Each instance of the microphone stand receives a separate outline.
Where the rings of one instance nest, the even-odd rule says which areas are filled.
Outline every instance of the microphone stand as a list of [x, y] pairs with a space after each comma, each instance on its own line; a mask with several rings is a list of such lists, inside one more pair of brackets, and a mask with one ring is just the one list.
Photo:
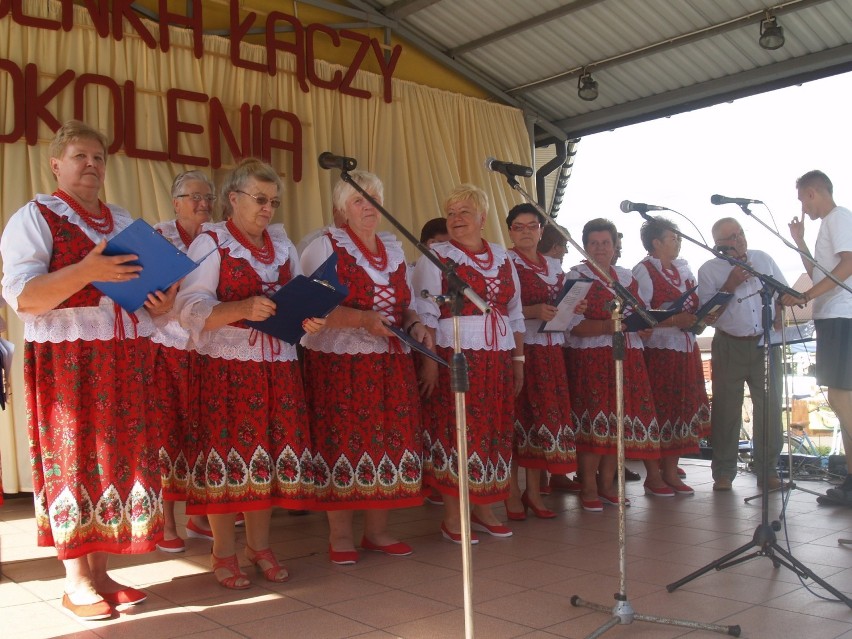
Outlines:
[[[601, 269], [583, 248], [576, 244], [567, 232], [556, 225], [557, 230], [585, 257], [603, 279], [607, 281], [616, 294], [610, 304], [611, 316], [614, 326], [612, 346], [615, 372], [617, 433], [617, 454], [619, 590], [614, 595], [615, 603], [612, 607], [584, 600], [577, 595], [572, 596], [571, 603], [573, 607], [583, 607], [612, 615], [605, 623], [588, 635], [589, 639], [598, 637], [617, 625], [630, 625], [636, 620], [654, 623], [710, 631], [737, 637], [741, 634], [739, 626], [727, 626], [641, 614], [635, 612], [626, 594], [626, 516], [624, 470], [625, 459], [624, 440], [624, 383], [623, 362], [626, 350], [626, 341], [622, 325], [622, 299], [628, 299], [635, 311], [653, 327], [656, 323], [633, 295], [616, 279], [610, 278], [608, 269]], [[547, 223], [551, 223], [551, 219], [531, 196], [522, 189], [513, 176], [506, 175], [508, 183], [542, 214]]]
[[[792, 571], [800, 578], [810, 578], [852, 609], [852, 600], [820, 578], [778, 543], [776, 532], [782, 529], [778, 520], [769, 522], [769, 491], [763, 490], [761, 502], [761, 521], [753, 534], [752, 540], [731, 552], [697, 570], [683, 578], [666, 586], [667, 591], [671, 592], [688, 582], [714, 569], [719, 570], [742, 563], [758, 556], [768, 557], [775, 568], [782, 565]], [[740, 266], [759, 279], [764, 284], [761, 290], [764, 351], [764, 401], [762, 419], [764, 432], [761, 449], [763, 462], [762, 475], [762, 486], [767, 487], [769, 472], [769, 409], [771, 398], [770, 374], [772, 362], [771, 332], [773, 299], [776, 293], [801, 295], [770, 276], [760, 273], [747, 263], [710, 248], [683, 234], [678, 234], [701, 246], [734, 265]], [[754, 552], [738, 557], [753, 548], [757, 548]]]
[[[454, 341], [454, 353], [450, 363], [450, 384], [455, 397], [457, 451], [459, 459], [459, 495], [461, 512], [462, 564], [465, 628], [465, 639], [474, 639], [472, 580], [471, 533], [469, 517], [465, 516], [469, 509], [469, 474], [460, 470], [467, 467], [467, 438], [465, 394], [469, 389], [469, 383], [467, 361], [460, 345], [460, 314], [466, 297], [484, 314], [492, 313], [492, 309], [456, 272], [457, 264], [451, 260], [443, 262], [426, 245], [422, 243], [372, 196], [351, 177], [349, 169], [354, 170], [355, 166], [345, 166], [339, 176], [368, 201], [408, 240], [441, 271], [448, 283], [448, 295], [432, 296], [438, 304], [449, 303], [453, 319]], [[421, 294], [424, 298], [431, 296], [425, 289]]]

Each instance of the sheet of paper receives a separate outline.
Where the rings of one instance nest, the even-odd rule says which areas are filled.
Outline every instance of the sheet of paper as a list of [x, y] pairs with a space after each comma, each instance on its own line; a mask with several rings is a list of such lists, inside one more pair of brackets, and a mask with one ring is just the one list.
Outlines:
[[593, 283], [591, 280], [568, 280], [566, 286], [571, 283], [570, 287], [566, 290], [557, 305], [557, 312], [555, 317], [551, 320], [547, 322], [543, 322], [538, 332], [564, 332], [568, 327], [575, 313], [576, 307], [586, 296]]

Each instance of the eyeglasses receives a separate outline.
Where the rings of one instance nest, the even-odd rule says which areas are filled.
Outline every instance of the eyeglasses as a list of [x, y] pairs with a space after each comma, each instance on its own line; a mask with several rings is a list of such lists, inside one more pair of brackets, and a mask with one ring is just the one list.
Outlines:
[[198, 203], [203, 200], [211, 204], [217, 200], [217, 195], [212, 194], [191, 193], [193, 194], [185, 194], [174, 196], [177, 198], [190, 198], [193, 202]]
[[735, 242], [740, 239], [745, 239], [745, 232], [741, 231], [731, 235], [727, 237], [721, 238], [718, 239], [717, 244], [725, 242]]
[[271, 199], [264, 195], [260, 195], [256, 196], [241, 190], [237, 189], [236, 192], [246, 195], [254, 199], [259, 206], [264, 206], [268, 203], [272, 209], [277, 209], [281, 204], [281, 200], [278, 198], [273, 198]]
[[511, 230], [517, 232], [521, 232], [525, 230], [531, 231], [535, 231], [541, 228], [541, 224], [538, 222], [534, 222], [525, 224], [521, 223], [513, 223], [510, 227]]

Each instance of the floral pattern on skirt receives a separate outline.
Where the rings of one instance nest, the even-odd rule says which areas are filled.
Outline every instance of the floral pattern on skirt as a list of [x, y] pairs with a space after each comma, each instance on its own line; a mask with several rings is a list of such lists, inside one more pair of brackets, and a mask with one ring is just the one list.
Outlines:
[[547, 346], [526, 344], [525, 348], [524, 383], [521, 392], [515, 399], [515, 428], [514, 453], [519, 467], [545, 469], [553, 474], [566, 474], [577, 469], [574, 421], [571, 414], [570, 395], [562, 347], [558, 345]]
[[681, 456], [699, 451], [699, 439], [707, 434], [710, 416], [709, 403], [705, 387], [702, 364], [699, 350], [696, 344], [691, 352], [683, 352], [670, 349], [646, 348], [644, 354], [660, 427], [660, 447], [662, 456]]
[[[484, 505], [507, 499], [514, 430], [514, 386], [510, 351], [465, 350], [470, 387], [465, 396], [469, 489], [471, 503]], [[424, 479], [443, 494], [458, 496], [458, 454], [456, 442], [455, 394], [450, 390], [449, 368], [439, 365], [439, 377], [437, 386], [429, 398], [423, 399], [424, 433]], [[453, 354], [452, 348], [438, 347], [437, 353], [449, 362]]]
[[163, 522], [157, 449], [160, 441], [157, 426], [148, 421], [150, 383], [153, 378], [153, 348], [146, 338], [120, 340], [26, 343], [24, 351], [24, 375], [26, 384], [30, 450], [39, 546], [55, 546], [60, 560], [77, 558], [93, 552], [140, 553], [153, 551], [162, 534]]
[[195, 385], [193, 363], [197, 355], [193, 352], [155, 344], [155, 381], [148, 391], [154, 394], [153, 403], [154, 413], [152, 419], [159, 427], [161, 442], [158, 453], [162, 484], [162, 496], [164, 500], [185, 501], [189, 474], [189, 465], [185, 452], [185, 446], [187, 431], [190, 421], [196, 419], [190, 397], [197, 397], [197, 393], [190, 393], [190, 388]]
[[[617, 451], [617, 419], [615, 366], [611, 347], [592, 348], [564, 348], [572, 404], [573, 419], [577, 426], [576, 439], [578, 452], [588, 452], [601, 455], [615, 455]], [[660, 456], [660, 432], [642, 350], [627, 347], [623, 364], [624, 424], [624, 448], [626, 457], [636, 459], [654, 459]]]
[[187, 446], [192, 466], [187, 492], [187, 514], [219, 514], [268, 509], [273, 506], [294, 509], [313, 507], [313, 468], [304, 392], [298, 362], [284, 362], [227, 360], [198, 354], [198, 419], [190, 424]]
[[352, 355], [305, 350], [305, 375], [315, 458], [317, 506], [322, 509], [382, 509], [408, 507], [422, 504], [422, 476], [420, 406], [412, 357], [407, 354], [376, 353]]

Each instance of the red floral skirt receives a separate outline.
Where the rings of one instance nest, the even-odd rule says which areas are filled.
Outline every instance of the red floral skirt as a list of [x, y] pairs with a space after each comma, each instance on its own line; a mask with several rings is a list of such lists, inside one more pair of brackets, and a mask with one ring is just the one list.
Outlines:
[[352, 509], [385, 509], [422, 505], [422, 452], [420, 406], [412, 357], [406, 354], [377, 353], [353, 355], [305, 350], [305, 376], [315, 459], [317, 508], [329, 510]]
[[[594, 348], [566, 348], [564, 353], [571, 395], [573, 419], [577, 426], [576, 439], [578, 452], [588, 452], [601, 455], [615, 455], [617, 451], [617, 416], [615, 364], [611, 347]], [[626, 348], [623, 370], [624, 418], [624, 445], [626, 457], [637, 459], [654, 459], [660, 456], [660, 432], [642, 350], [634, 348]]]
[[298, 362], [261, 362], [230, 360], [197, 355], [198, 420], [190, 423], [187, 441], [187, 452], [192, 465], [188, 487], [186, 513], [191, 514], [218, 514], [267, 509], [274, 506], [292, 509], [312, 508], [313, 504], [313, 466], [305, 398]]
[[153, 368], [153, 347], [146, 338], [119, 340], [24, 344], [24, 375], [27, 397], [29, 438], [39, 546], [55, 546], [60, 560], [71, 559], [101, 551], [120, 554], [151, 552], [162, 537], [163, 524], [157, 451], [160, 440], [156, 424], [147, 422]]
[[[161, 441], [158, 453], [162, 484], [162, 496], [164, 500], [185, 500], [189, 473], [189, 467], [184, 449], [188, 426], [191, 420], [195, 418], [191, 401], [190, 388], [198, 384], [194, 378], [193, 359], [198, 356], [193, 352], [155, 344], [155, 380], [149, 390], [153, 395], [154, 422], [159, 425]], [[192, 396], [197, 398], [197, 393], [193, 391]]]
[[[469, 375], [469, 390], [465, 395], [467, 438], [467, 461], [470, 502], [476, 504], [489, 504], [507, 499], [514, 429], [514, 386], [510, 351], [465, 350]], [[430, 397], [423, 400], [425, 461], [424, 466], [424, 480], [443, 494], [458, 496], [458, 454], [456, 442], [455, 394], [450, 390], [449, 368], [440, 365], [438, 385]], [[453, 354], [452, 349], [438, 347], [437, 353], [449, 362]]]
[[545, 469], [554, 474], [566, 474], [577, 469], [575, 435], [571, 411], [570, 396], [562, 346], [529, 345], [525, 347], [524, 384], [521, 392], [515, 399], [515, 427], [514, 450], [515, 459], [520, 467]]
[[699, 452], [699, 439], [704, 436], [710, 418], [709, 403], [705, 387], [700, 353], [696, 345], [692, 352], [682, 352], [669, 349], [646, 348], [644, 352], [647, 369], [655, 402], [658, 422], [660, 426], [660, 447], [662, 456], [679, 456]]

